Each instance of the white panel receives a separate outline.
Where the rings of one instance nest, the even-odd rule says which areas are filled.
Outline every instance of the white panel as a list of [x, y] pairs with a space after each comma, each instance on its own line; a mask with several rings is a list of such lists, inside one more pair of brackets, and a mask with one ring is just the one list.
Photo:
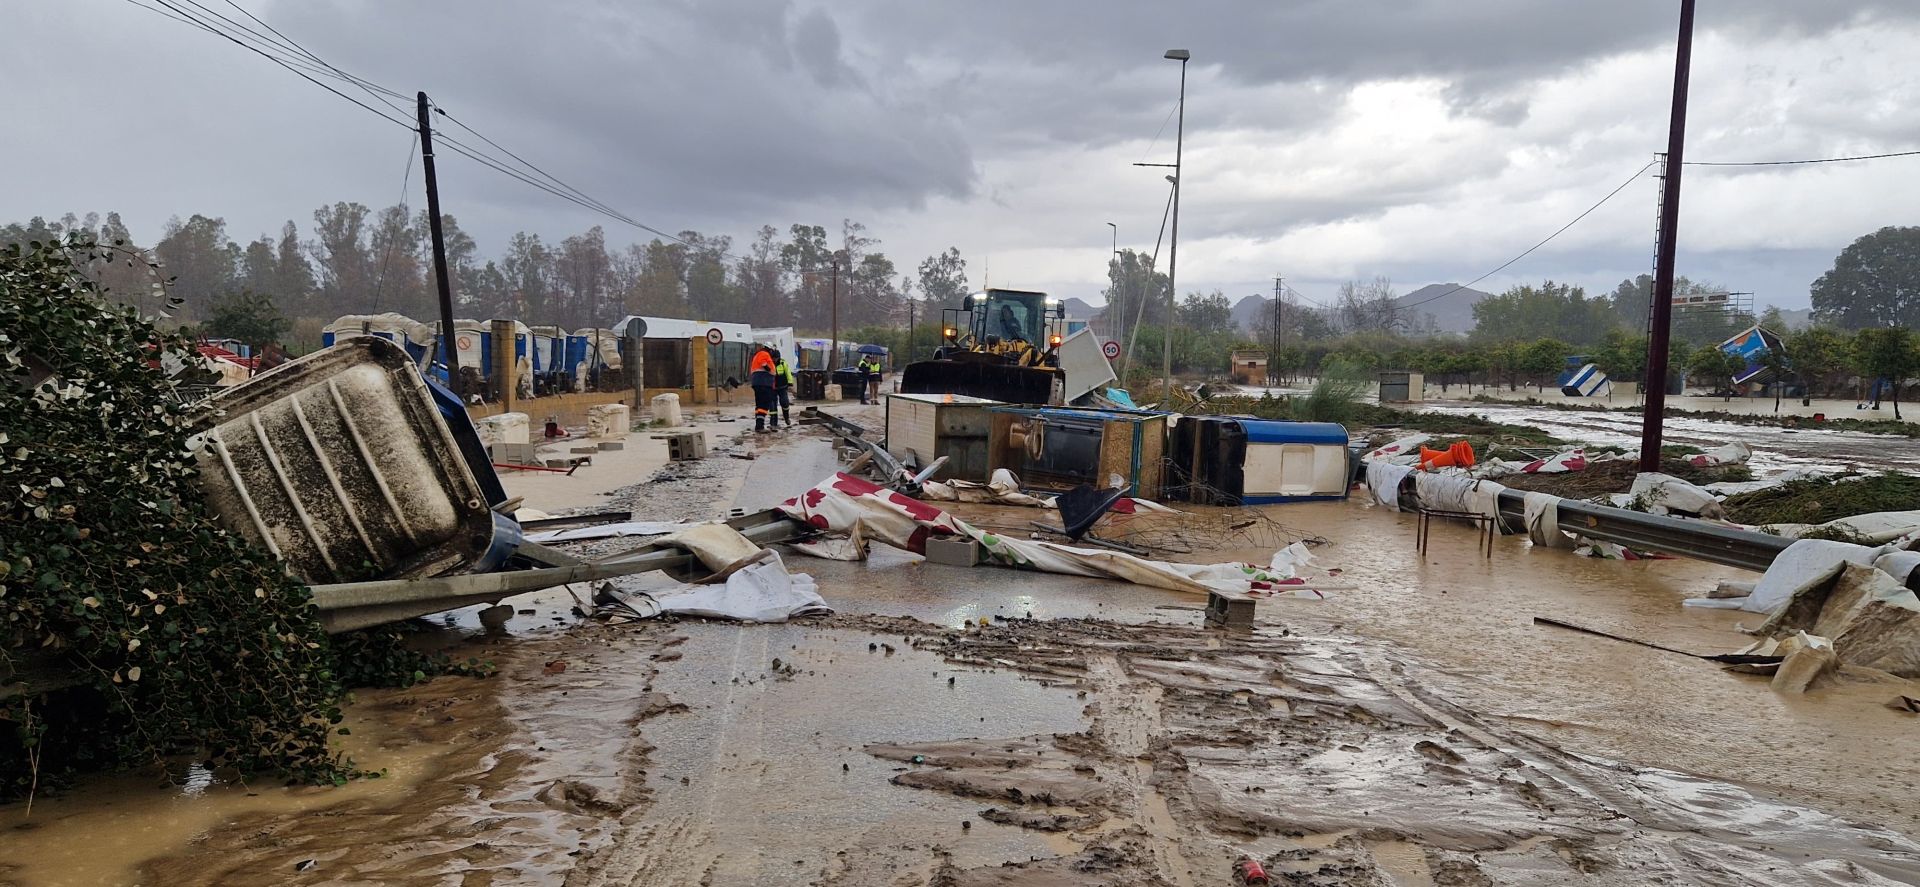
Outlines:
[[1099, 387], [1111, 384], [1118, 379], [1111, 365], [1101, 350], [1101, 343], [1090, 328], [1075, 333], [1064, 340], [1058, 351], [1059, 365], [1064, 375], [1063, 400], [1067, 403]]

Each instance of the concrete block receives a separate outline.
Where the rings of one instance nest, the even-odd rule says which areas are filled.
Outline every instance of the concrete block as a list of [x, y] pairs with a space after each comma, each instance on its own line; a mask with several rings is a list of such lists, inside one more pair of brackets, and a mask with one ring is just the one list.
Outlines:
[[1205, 621], [1208, 626], [1233, 630], [1251, 630], [1254, 622], [1255, 601], [1248, 598], [1230, 597], [1219, 592], [1209, 592], [1208, 601], [1205, 613]]
[[832, 402], [838, 402], [843, 400], [843, 396], [841, 386], [836, 384], [828, 384], [823, 388], [824, 400]]
[[598, 445], [588, 445], [586, 446], [573, 446], [569, 448], [569, 452], [573, 454], [584, 454], [589, 455], [599, 451]]
[[925, 554], [927, 562], [959, 566], [975, 566], [981, 561], [981, 547], [975, 539], [963, 537], [928, 538], [925, 544]]
[[492, 461], [513, 464], [533, 464], [537, 458], [535, 445], [530, 443], [494, 443], [488, 448]]
[[601, 451], [619, 451], [624, 449], [624, 442], [620, 441], [602, 441], [597, 444], [597, 449]]
[[589, 436], [598, 439], [620, 439], [626, 437], [631, 429], [630, 411], [625, 403], [609, 403], [592, 406], [587, 413], [587, 430]]
[[530, 420], [528, 414], [521, 412], [507, 412], [479, 419], [476, 423], [476, 429], [484, 443], [525, 444], [530, 443]]
[[662, 393], [652, 398], [650, 402], [653, 421], [665, 427], [677, 427], [683, 424], [681, 405], [679, 395], [674, 393]]
[[572, 460], [565, 458], [547, 458], [543, 460], [545, 467], [565, 469], [571, 466]]

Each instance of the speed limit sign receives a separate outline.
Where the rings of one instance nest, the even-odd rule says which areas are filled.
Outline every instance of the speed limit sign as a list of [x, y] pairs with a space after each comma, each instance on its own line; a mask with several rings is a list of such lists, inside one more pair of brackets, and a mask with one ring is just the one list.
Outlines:
[[717, 327], [708, 329], [705, 335], [706, 341], [711, 345], [718, 345], [722, 344], [724, 337], [723, 331]]
[[1105, 357], [1110, 360], [1118, 357], [1121, 352], [1121, 348], [1118, 342], [1113, 340], [1107, 340], [1102, 346], [1102, 351]]

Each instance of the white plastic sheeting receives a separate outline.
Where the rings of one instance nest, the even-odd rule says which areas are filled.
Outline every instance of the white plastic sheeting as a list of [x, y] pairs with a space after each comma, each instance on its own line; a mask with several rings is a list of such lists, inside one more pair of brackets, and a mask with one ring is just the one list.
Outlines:
[[1718, 608], [1738, 608], [1749, 612], [1770, 613], [1795, 596], [1831, 580], [1850, 563], [1870, 566], [1883, 552], [1877, 548], [1828, 540], [1797, 540], [1781, 552], [1756, 584], [1753, 593], [1744, 598], [1688, 599], [1686, 606]]
[[834, 612], [818, 592], [815, 580], [809, 574], [789, 572], [778, 552], [768, 549], [757, 552], [707, 583], [691, 585], [679, 591], [651, 594], [619, 595], [619, 600], [638, 618], [650, 618], [661, 614], [762, 623], [781, 623], [795, 618], [830, 615]]
[[1394, 462], [1398, 464], [1411, 464], [1417, 460], [1420, 446], [1431, 439], [1431, 434], [1417, 433], [1388, 443], [1369, 452], [1361, 458], [1366, 462], [1385, 461]]
[[1628, 494], [1629, 500], [1637, 500], [1651, 514], [1685, 513], [1717, 518], [1724, 514], [1718, 499], [1713, 493], [1691, 483], [1662, 473], [1642, 472], [1637, 475]]
[[1402, 465], [1383, 460], [1368, 462], [1366, 476], [1368, 486], [1375, 500], [1382, 505], [1394, 508], [1399, 508], [1398, 496], [1402, 482], [1415, 469], [1410, 465]]
[[928, 481], [922, 484], [923, 498], [932, 501], [950, 501], [1050, 508], [1057, 507], [1053, 499], [1033, 496], [1021, 492], [1017, 476], [1005, 468], [994, 470], [987, 483], [962, 480], [948, 482]]
[[652, 521], [631, 521], [529, 533], [525, 538], [529, 541], [539, 543], [569, 542], [611, 538], [657, 536], [676, 533], [690, 529], [697, 524], [682, 522]]
[[1734, 464], [1743, 464], [1749, 461], [1752, 455], [1751, 447], [1742, 442], [1736, 441], [1728, 444], [1686, 457], [1687, 462], [1695, 467], [1710, 467]]
[[1523, 494], [1523, 515], [1528, 534], [1533, 544], [1543, 547], [1571, 550], [1576, 547], [1573, 539], [1559, 529], [1557, 510], [1560, 497], [1545, 493], [1529, 491]]
[[1312, 582], [1298, 574], [1307, 561], [1305, 546], [1285, 548], [1268, 565], [1234, 564], [1192, 565], [1150, 560], [1119, 552], [1079, 548], [1037, 540], [1016, 539], [980, 530], [936, 507], [842, 472], [780, 506], [783, 513], [827, 533], [829, 542], [797, 545], [795, 549], [825, 557], [856, 559], [864, 557], [868, 541], [876, 541], [924, 556], [927, 539], [938, 536], [961, 536], [979, 541], [988, 564], [1064, 574], [1113, 579], [1156, 588], [1193, 593], [1216, 591], [1236, 594], [1318, 596], [1318, 591], [1344, 587]]

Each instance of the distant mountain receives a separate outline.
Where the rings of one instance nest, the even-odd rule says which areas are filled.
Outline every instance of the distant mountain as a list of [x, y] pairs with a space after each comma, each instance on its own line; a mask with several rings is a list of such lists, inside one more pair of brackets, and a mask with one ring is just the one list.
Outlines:
[[1102, 308], [1094, 306], [1077, 297], [1068, 297], [1062, 303], [1065, 307], [1067, 317], [1082, 320], [1091, 320]]
[[1255, 327], [1256, 320], [1271, 310], [1272, 299], [1256, 295], [1249, 295], [1233, 305], [1231, 309], [1231, 316], [1236, 327], [1243, 331], [1251, 333]]
[[1417, 329], [1426, 327], [1423, 315], [1430, 315], [1434, 322], [1432, 328], [1442, 332], [1465, 334], [1470, 332], [1475, 324], [1472, 309], [1473, 305], [1492, 294], [1451, 283], [1430, 284], [1398, 298], [1397, 304], [1410, 312], [1409, 327]]

